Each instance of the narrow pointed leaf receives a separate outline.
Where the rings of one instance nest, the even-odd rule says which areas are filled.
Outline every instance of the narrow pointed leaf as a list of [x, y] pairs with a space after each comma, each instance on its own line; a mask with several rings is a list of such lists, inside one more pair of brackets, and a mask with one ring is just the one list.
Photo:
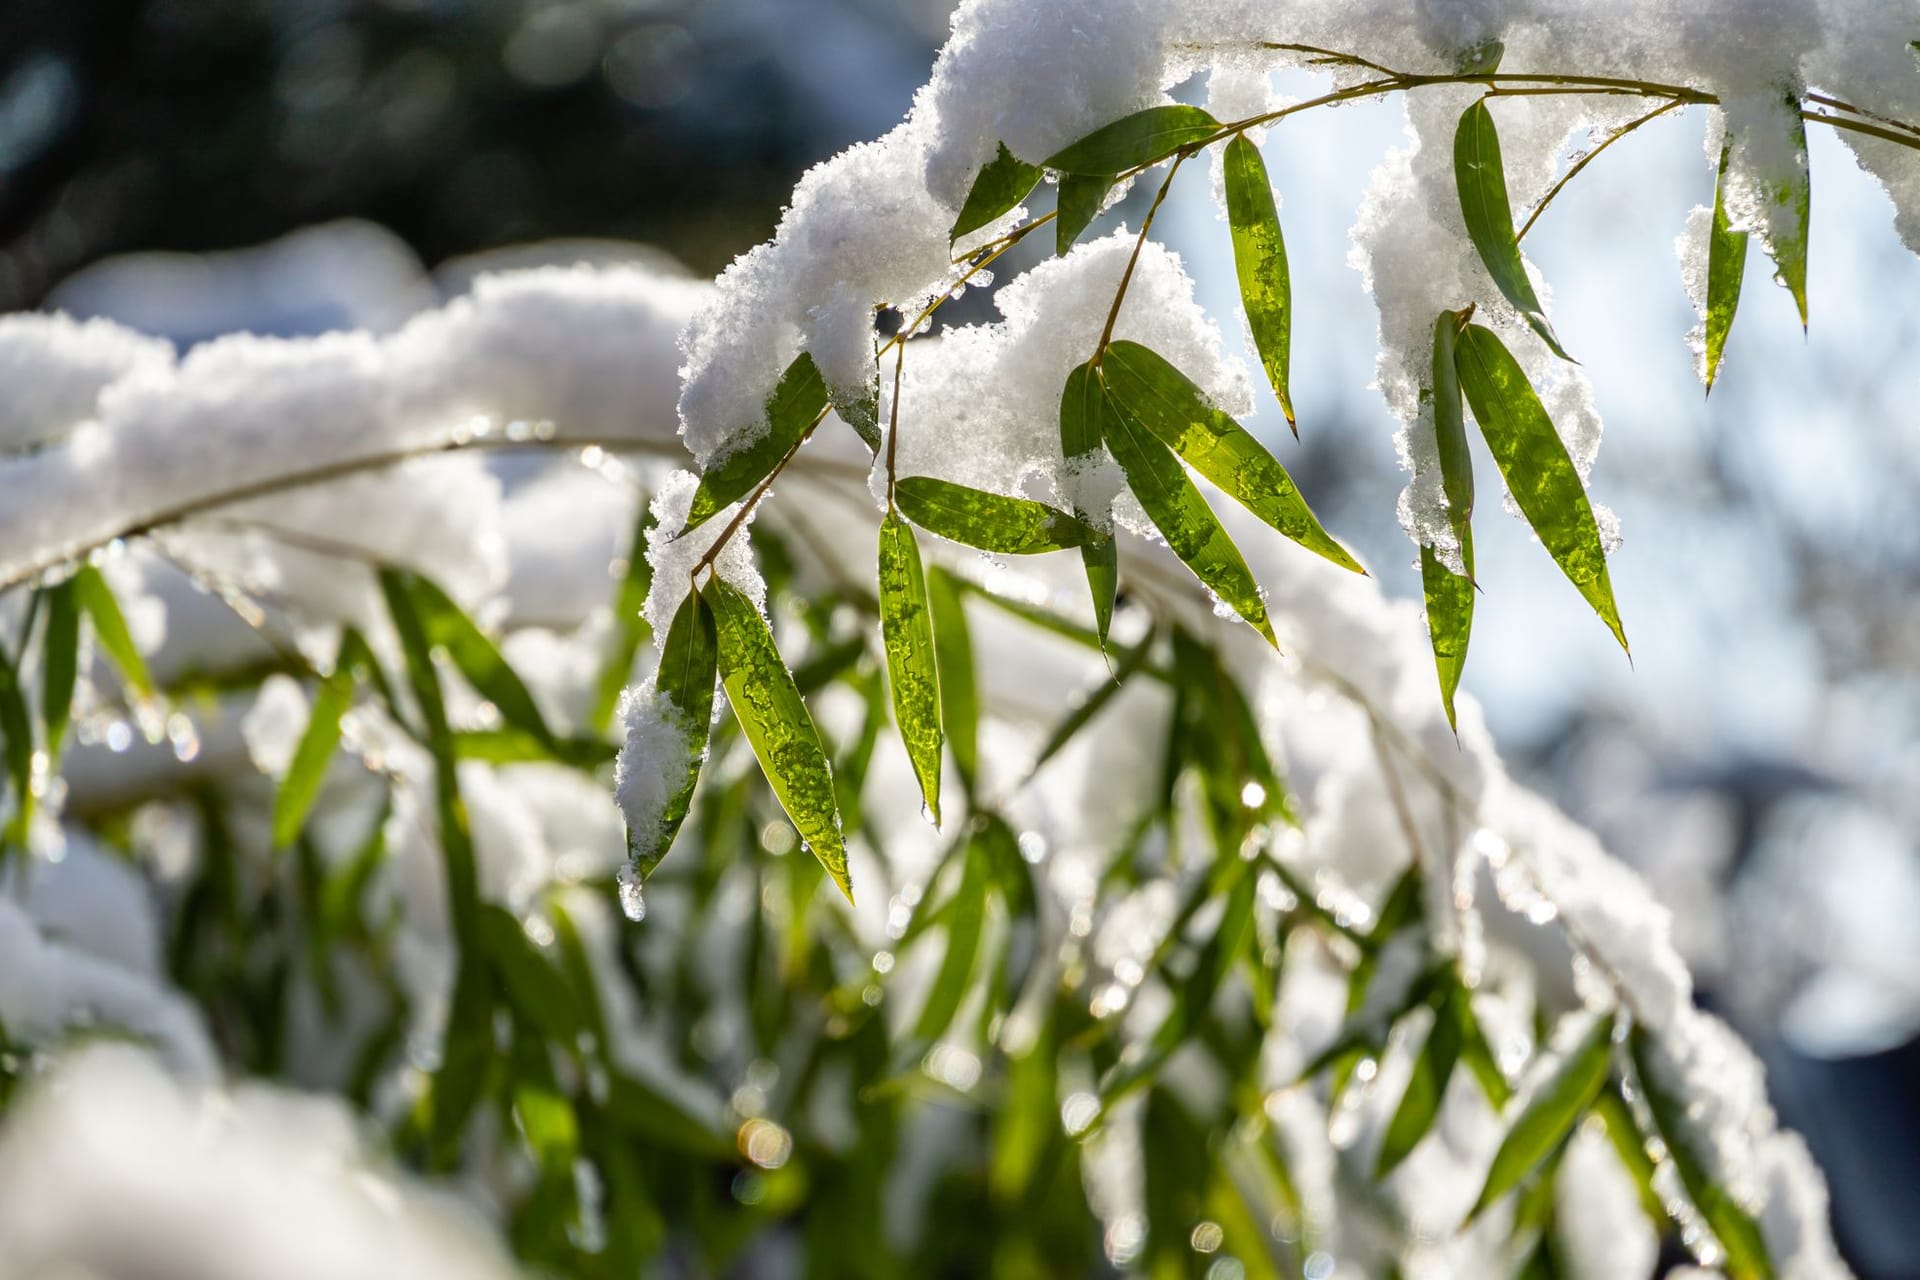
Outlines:
[[1727, 1253], [1723, 1268], [1732, 1280], [1772, 1280], [1774, 1268], [1758, 1224], [1751, 1214], [1711, 1175], [1700, 1153], [1701, 1138], [1683, 1100], [1670, 1093], [1653, 1057], [1658, 1051], [1645, 1029], [1637, 1025], [1629, 1038], [1634, 1068], [1659, 1135], [1679, 1174], [1688, 1196]]
[[1056, 223], [1056, 252], [1063, 257], [1099, 214], [1108, 193], [1115, 184], [1112, 178], [1064, 174], [1058, 184]]
[[14, 794], [14, 812], [5, 835], [5, 844], [24, 846], [30, 830], [35, 798], [32, 785], [34, 746], [31, 717], [17, 667], [11, 657], [0, 646], [0, 734], [4, 734], [7, 772]]
[[1467, 575], [1455, 574], [1439, 560], [1431, 547], [1423, 545], [1419, 551], [1428, 626], [1444, 707], [1451, 727], [1457, 731], [1455, 700], [1468, 650], [1474, 607], [1472, 535], [1469, 528], [1461, 548]]
[[688, 592], [669, 626], [652, 694], [658, 700], [657, 713], [670, 719], [687, 741], [686, 759], [673, 761], [681, 770], [663, 808], [657, 830], [647, 832], [629, 831], [629, 843], [640, 879], [649, 877], [670, 848], [689, 811], [707, 751], [718, 662], [716, 624], [711, 608], [701, 592]]
[[803, 351], [788, 367], [766, 404], [767, 431], [704, 471], [693, 499], [682, 532], [692, 530], [749, 492], [766, 478], [789, 452], [799, 444], [830, 403], [826, 385], [811, 355]]
[[404, 573], [429, 643], [443, 650], [469, 684], [498, 710], [504, 723], [546, 744], [553, 737], [527, 687], [493, 642], [463, 610], [435, 584], [418, 574]]
[[1004, 143], [999, 143], [995, 157], [979, 171], [950, 234], [950, 243], [994, 222], [1018, 206], [1040, 181], [1043, 171], [1041, 166], [1028, 164], [1013, 156]]
[[942, 729], [965, 787], [971, 795], [978, 769], [979, 700], [970, 631], [964, 608], [962, 586], [950, 573], [936, 566], [928, 576], [927, 585], [936, 661]]
[[1143, 426], [1208, 480], [1276, 530], [1341, 567], [1362, 573], [1359, 564], [1324, 530], [1282, 465], [1229, 415], [1210, 404], [1197, 386], [1164, 358], [1145, 346], [1125, 340], [1112, 343], [1103, 364], [1107, 387], [1125, 415]]
[[1550, 1156], [1589, 1109], [1607, 1081], [1612, 1059], [1613, 1019], [1603, 1016], [1559, 1065], [1551, 1077], [1543, 1081], [1513, 1123], [1498, 1150], [1470, 1217], [1475, 1216], [1520, 1182]]
[[1452, 1007], [1454, 1001], [1465, 998], [1466, 993], [1451, 983], [1435, 1008], [1433, 1022], [1416, 1060], [1405, 1091], [1389, 1124], [1376, 1162], [1375, 1179], [1385, 1178], [1409, 1154], [1430, 1129], [1437, 1116], [1460, 1051], [1460, 1025]]
[[1242, 302], [1254, 344], [1289, 425], [1298, 434], [1289, 376], [1292, 306], [1290, 273], [1281, 227], [1268, 173], [1258, 147], [1241, 134], [1225, 148], [1223, 184]]
[[1069, 709], [1042, 746], [1030, 769], [1037, 771], [1072, 740], [1125, 686], [1146, 662], [1153, 648], [1151, 635], [1137, 645], [1120, 653], [1111, 675], [1103, 672], [1090, 689], [1069, 699]]
[[1524, 265], [1515, 234], [1497, 130], [1484, 100], [1467, 109], [1457, 126], [1454, 148], [1454, 168], [1460, 205], [1469, 235], [1496, 287], [1556, 354], [1570, 360], [1548, 321]]
[[[1096, 465], [1101, 455], [1100, 402], [1103, 394], [1091, 361], [1072, 370], [1063, 388], [1060, 412], [1061, 444], [1069, 478]], [[1103, 647], [1110, 630], [1118, 584], [1117, 547], [1110, 533], [1098, 541], [1082, 545], [1081, 552], [1095, 613], [1097, 632]], [[1082, 509], [1076, 502], [1074, 514], [1091, 526], [1103, 526], [1111, 520], [1111, 511], [1093, 512]]]
[[1809, 157], [1805, 126], [1798, 100], [1789, 97], [1781, 124], [1788, 132], [1787, 144], [1798, 161], [1794, 174], [1788, 181], [1768, 189], [1765, 195], [1779, 211], [1767, 217], [1772, 233], [1764, 238], [1782, 284], [1787, 288], [1795, 301], [1803, 329], [1808, 325], [1807, 275], [1811, 191]]
[[1596, 1101], [1594, 1111], [1600, 1118], [1617, 1155], [1633, 1182], [1644, 1213], [1656, 1231], [1664, 1232], [1668, 1216], [1665, 1206], [1654, 1184], [1656, 1166], [1648, 1154], [1645, 1141], [1616, 1079], [1604, 1090]]
[[997, 554], [1036, 554], [1086, 545], [1102, 538], [1099, 532], [1068, 513], [1035, 501], [990, 493], [931, 477], [917, 476], [899, 479], [895, 496], [900, 511], [914, 523], [945, 538]]
[[70, 721], [73, 697], [77, 679], [80, 611], [74, 582], [71, 577], [46, 592], [47, 618], [43, 639], [43, 712], [45, 720], [45, 742], [50, 767], [58, 760], [66, 729]]
[[978, 839], [968, 842], [961, 882], [944, 915], [945, 925], [945, 948], [940, 965], [913, 1030], [913, 1041], [923, 1044], [937, 1040], [947, 1031], [966, 996], [982, 935], [989, 878]]
[[1457, 341], [1466, 321], [1463, 312], [1444, 312], [1436, 319], [1431, 367], [1433, 415], [1444, 497], [1447, 501], [1449, 520], [1457, 541], [1465, 544], [1475, 500], [1474, 480], [1457, 367]]
[[578, 998], [563, 972], [542, 953], [510, 911], [488, 902], [481, 907], [481, 934], [490, 966], [497, 976], [518, 1016], [541, 1029], [553, 1042], [570, 1044], [587, 1023]]
[[1479, 325], [1469, 325], [1459, 339], [1455, 357], [1462, 389], [1508, 487], [1527, 520], [1560, 567], [1609, 628], [1624, 649], [1628, 646], [1618, 615], [1599, 533], [1584, 487], [1561, 438], [1518, 363], [1493, 332]]
[[1102, 398], [1102, 433], [1129, 486], [1170, 547], [1204, 585], [1277, 647], [1260, 589], [1240, 553], [1170, 449], [1107, 395]]
[[647, 536], [654, 523], [651, 512], [643, 501], [628, 554], [627, 566], [614, 602], [613, 634], [608, 644], [598, 679], [590, 722], [595, 729], [603, 731], [610, 725], [620, 696], [630, 679], [635, 658], [650, 629], [641, 613], [651, 585], [652, 571], [647, 557], [648, 545]]
[[936, 826], [940, 820], [940, 781], [943, 744], [939, 686], [933, 630], [923, 566], [911, 526], [890, 512], [880, 528], [878, 563], [879, 605], [895, 719], [927, 808]]
[[803, 840], [850, 902], [853, 896], [829, 761], [814, 723], [762, 617], [750, 600], [725, 580], [715, 577], [701, 589], [715, 621], [719, 671], [731, 706], [775, 794]]
[[1167, 157], [1182, 148], [1211, 137], [1219, 131], [1219, 122], [1203, 109], [1189, 105], [1173, 104], [1144, 109], [1104, 126], [1045, 160], [1045, 167], [1065, 173], [1093, 176], [1111, 176]]
[[831, 394], [832, 407], [839, 416], [861, 439], [876, 457], [882, 445], [883, 438], [880, 420], [880, 384], [877, 367], [857, 394], [844, 393], [836, 389]]
[[115, 597], [104, 576], [96, 566], [87, 563], [72, 576], [78, 605], [89, 615], [100, 644], [129, 685], [142, 696], [152, 697], [154, 688], [144, 660], [135, 645]]
[[1750, 233], [1732, 229], [1726, 206], [1726, 183], [1731, 157], [1731, 143], [1723, 146], [1717, 174], [1714, 206], [1709, 234], [1703, 377], [1708, 391], [1713, 386], [1724, 351], [1726, 341], [1736, 314], [1742, 290]]
[[335, 670], [320, 683], [307, 724], [285, 776], [276, 792], [272, 817], [272, 837], [276, 848], [289, 847], [300, 833], [340, 741], [342, 717], [351, 704], [354, 687], [354, 674], [347, 663], [337, 660]]

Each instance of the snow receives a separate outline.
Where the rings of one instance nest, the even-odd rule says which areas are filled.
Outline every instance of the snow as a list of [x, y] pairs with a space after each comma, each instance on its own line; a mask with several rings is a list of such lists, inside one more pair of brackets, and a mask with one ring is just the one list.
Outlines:
[[666, 807], [684, 777], [688, 762], [706, 751], [704, 741], [696, 748], [693, 734], [705, 726], [686, 725], [686, 715], [669, 695], [658, 691], [651, 680], [624, 694], [619, 713], [626, 734], [616, 767], [616, 800], [626, 820], [632, 852], [636, 859], [648, 861], [660, 853]]

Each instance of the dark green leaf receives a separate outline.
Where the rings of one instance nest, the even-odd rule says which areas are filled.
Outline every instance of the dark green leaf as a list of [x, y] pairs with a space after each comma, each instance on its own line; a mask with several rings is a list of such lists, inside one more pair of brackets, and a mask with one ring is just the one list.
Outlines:
[[853, 897], [829, 762], [817, 730], [757, 608], [734, 587], [716, 576], [701, 590], [716, 623], [718, 666], [730, 704], [776, 795], [806, 845], [851, 902]]
[[703, 472], [682, 531], [690, 531], [747, 494], [766, 477], [802, 441], [830, 403], [824, 380], [811, 355], [803, 351], [788, 367], [766, 405], [767, 431]]
[[403, 574], [429, 643], [443, 650], [469, 684], [498, 710], [505, 724], [544, 743], [553, 738], [527, 687], [493, 642], [453, 600], [427, 578], [405, 571], [396, 571]]
[[1709, 234], [1705, 328], [1704, 333], [1703, 376], [1707, 389], [1711, 391], [1724, 351], [1725, 343], [1736, 314], [1742, 289], [1750, 232], [1732, 230], [1726, 207], [1726, 182], [1731, 156], [1731, 142], [1723, 146], [1716, 179], [1715, 200]]
[[1668, 1214], [1662, 1199], [1654, 1185], [1655, 1165], [1647, 1150], [1646, 1143], [1616, 1079], [1604, 1090], [1596, 1101], [1594, 1111], [1601, 1119], [1618, 1157], [1634, 1183], [1643, 1211], [1656, 1232], [1664, 1232]]
[[1239, 552], [1169, 448], [1132, 417], [1118, 409], [1111, 394], [1102, 398], [1102, 434], [1134, 493], [1175, 554], [1231, 609], [1277, 646], [1258, 585]]
[[58, 759], [71, 714], [73, 696], [77, 678], [80, 613], [74, 581], [71, 577], [46, 592], [48, 611], [42, 646], [43, 705], [46, 745], [50, 768]]
[[1420, 561], [1428, 626], [1444, 706], [1450, 725], [1457, 731], [1455, 699], [1468, 651], [1474, 606], [1472, 535], [1469, 528], [1461, 548], [1467, 575], [1456, 574], [1440, 562], [1431, 546], [1420, 547]]
[[1276, 530], [1343, 568], [1363, 573], [1357, 562], [1325, 532], [1282, 465], [1229, 415], [1211, 405], [1199, 388], [1169, 362], [1145, 346], [1125, 340], [1112, 343], [1102, 364], [1109, 392], [1124, 416], [1140, 423], [1208, 480]]
[[1163, 159], [1184, 148], [1214, 136], [1219, 130], [1219, 122], [1202, 109], [1188, 105], [1174, 104], [1147, 108], [1102, 127], [1047, 159], [1044, 167], [1070, 174], [1109, 177]]
[[77, 570], [72, 579], [78, 604], [91, 618], [99, 642], [129, 685], [142, 696], [152, 697], [154, 689], [146, 664], [134, 644], [126, 623], [111, 589], [100, 570], [91, 564], [84, 564]]
[[950, 235], [950, 243], [997, 220], [1020, 204], [1039, 182], [1043, 172], [1042, 166], [1027, 164], [1014, 157], [1004, 143], [999, 143], [995, 158], [982, 168], [976, 178]]
[[883, 442], [880, 420], [880, 387], [878, 371], [876, 367], [856, 395], [832, 389], [831, 400], [834, 411], [861, 439], [876, 456]]
[[1661, 1139], [1689, 1196], [1727, 1255], [1722, 1267], [1731, 1280], [1771, 1280], [1775, 1270], [1758, 1225], [1750, 1213], [1712, 1176], [1701, 1153], [1702, 1137], [1687, 1112], [1687, 1105], [1668, 1090], [1655, 1058], [1661, 1051], [1643, 1027], [1634, 1026], [1630, 1039], [1634, 1070]]
[[979, 840], [968, 841], [961, 882], [943, 914], [945, 925], [945, 947], [940, 965], [912, 1033], [913, 1040], [922, 1046], [940, 1038], [951, 1024], [965, 998], [983, 931], [989, 874]]
[[1058, 184], [1056, 224], [1056, 253], [1063, 256], [1098, 215], [1114, 182], [1112, 178], [1064, 174]]
[[652, 573], [647, 557], [648, 545], [647, 536], [655, 521], [646, 503], [642, 502], [627, 559], [627, 567], [616, 596], [613, 613], [613, 628], [596, 686], [595, 699], [589, 722], [594, 729], [604, 731], [610, 726], [621, 694], [630, 680], [634, 661], [650, 630], [641, 612], [651, 587]]
[[488, 902], [481, 907], [481, 934], [489, 961], [519, 1018], [539, 1028], [551, 1041], [569, 1046], [587, 1024], [578, 999], [564, 975], [537, 947], [511, 912]]
[[1386, 1178], [1429, 1131], [1439, 1111], [1461, 1047], [1460, 1024], [1452, 1006], [1455, 1001], [1467, 998], [1467, 992], [1456, 984], [1449, 984], [1434, 1008], [1433, 1023], [1414, 1065], [1405, 1091], [1384, 1136], [1375, 1168], [1375, 1179]]
[[1504, 54], [1504, 42], [1500, 40], [1487, 40], [1464, 51], [1456, 61], [1456, 70], [1463, 75], [1491, 75], [1498, 70]]
[[1224, 188], [1242, 302], [1256, 349], [1290, 427], [1298, 434], [1289, 383], [1292, 306], [1290, 273], [1283, 236], [1268, 174], [1258, 147], [1242, 134], [1229, 143], [1224, 154]]
[[1591, 1106], [1605, 1084], [1612, 1061], [1614, 1019], [1601, 1016], [1578, 1045], [1556, 1067], [1550, 1078], [1543, 1080], [1508, 1131], [1494, 1159], [1470, 1219], [1515, 1186], [1553, 1153]]
[[[1100, 401], [1103, 395], [1094, 366], [1089, 362], [1071, 371], [1063, 389], [1060, 413], [1062, 449], [1069, 476], [1074, 476], [1094, 465], [1101, 450]], [[1083, 545], [1081, 552], [1095, 613], [1097, 632], [1103, 647], [1109, 634], [1118, 585], [1117, 547], [1111, 535]], [[1110, 511], [1089, 512], [1076, 505], [1074, 515], [1093, 527], [1104, 525], [1111, 519]]]
[[1459, 338], [1455, 361], [1463, 390], [1510, 491], [1531, 526], [1572, 583], [1606, 623], [1624, 649], [1628, 647], [1615, 604], [1598, 528], [1578, 473], [1554, 425], [1518, 363], [1492, 330], [1470, 324]]
[[1483, 99], [1466, 110], [1457, 127], [1454, 148], [1454, 167], [1459, 199], [1467, 230], [1491, 278], [1504, 296], [1557, 355], [1570, 359], [1551, 328], [1525, 269], [1514, 230], [1498, 136], [1492, 117]]
[[1473, 470], [1466, 431], [1457, 364], [1456, 344], [1468, 317], [1462, 312], [1444, 312], [1435, 320], [1432, 371], [1432, 406], [1443, 491], [1447, 501], [1449, 520], [1457, 541], [1466, 544], [1475, 500]]
[[940, 784], [943, 738], [934, 635], [923, 568], [912, 528], [890, 511], [879, 529], [878, 580], [881, 623], [896, 723], [921, 790], [925, 806], [937, 827], [940, 820]]
[[1497, 1109], [1503, 1109], [1512, 1095], [1513, 1089], [1499, 1065], [1474, 1012], [1470, 995], [1454, 1003], [1454, 1011], [1460, 1022], [1462, 1039], [1461, 1058], [1474, 1076], [1487, 1100]]
[[928, 599], [932, 621], [943, 730], [963, 782], [971, 795], [978, 768], [979, 701], [969, 625], [965, 614], [961, 585], [949, 572], [936, 566], [928, 577]]
[[688, 749], [681, 773], [661, 813], [659, 827], [655, 832], [629, 832], [630, 848], [636, 859], [636, 870], [643, 880], [652, 873], [671, 846], [688, 813], [707, 749], [719, 660], [715, 618], [707, 600], [698, 591], [689, 591], [674, 613], [655, 678], [653, 696], [660, 700], [659, 713], [671, 717], [674, 725], [685, 737]]
[[895, 489], [898, 509], [919, 526], [950, 540], [998, 554], [1036, 554], [1084, 545], [1100, 540], [1101, 534], [1072, 515], [1036, 501], [994, 494], [926, 476], [900, 478]]
[[6, 832], [5, 844], [24, 847], [29, 834], [35, 797], [33, 786], [33, 759], [35, 751], [31, 718], [17, 668], [12, 658], [0, 646], [0, 733], [4, 733], [7, 771], [14, 793], [14, 812]]

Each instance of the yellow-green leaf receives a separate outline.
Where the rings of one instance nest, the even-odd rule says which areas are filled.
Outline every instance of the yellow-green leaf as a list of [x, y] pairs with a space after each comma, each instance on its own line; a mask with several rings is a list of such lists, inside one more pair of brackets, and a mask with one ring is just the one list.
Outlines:
[[720, 675], [731, 706], [775, 794], [806, 845], [851, 902], [853, 895], [829, 760], [814, 723], [759, 611], [739, 590], [716, 575], [701, 589], [715, 620]]
[[707, 749], [718, 664], [716, 622], [707, 600], [700, 592], [689, 592], [677, 609], [669, 626], [654, 684], [654, 696], [662, 700], [688, 744], [687, 758], [680, 762], [683, 771], [662, 810], [658, 832], [629, 833], [630, 846], [636, 858], [636, 871], [644, 881], [668, 852], [689, 811]]
[[1137, 343], [1121, 340], [1110, 345], [1102, 366], [1107, 388], [1124, 415], [1138, 422], [1203, 476], [1277, 531], [1345, 569], [1364, 572], [1350, 554], [1326, 533], [1282, 465], [1229, 415], [1213, 406], [1195, 384], [1157, 353]]
[[[1786, 211], [1786, 218], [1770, 217], [1768, 221], [1774, 232], [1764, 238], [1777, 270], [1779, 280], [1794, 298], [1804, 330], [1808, 323], [1807, 275], [1811, 188], [1810, 161], [1804, 121], [1797, 98], [1787, 97], [1780, 126], [1787, 131], [1787, 145], [1797, 160], [1794, 173], [1787, 181], [1767, 188], [1765, 196], [1775, 206]], [[1784, 222], [1786, 229], [1784, 236], [1778, 232]]]
[[914, 523], [945, 538], [997, 554], [1036, 554], [1085, 545], [1100, 540], [1100, 533], [1074, 516], [1039, 502], [990, 493], [931, 477], [917, 476], [899, 479], [894, 493], [899, 510]]
[[1063, 257], [1099, 213], [1108, 193], [1114, 185], [1112, 177], [1096, 177], [1074, 174], [1063, 174], [1058, 184], [1056, 223], [1056, 252]]
[[276, 848], [287, 848], [298, 837], [332, 760], [341, 736], [341, 719], [352, 702], [355, 680], [346, 637], [359, 638], [351, 629], [344, 636], [333, 672], [320, 682], [309, 719], [286, 774], [276, 792], [272, 817], [272, 838]]
[[1440, 561], [1430, 546], [1423, 545], [1419, 550], [1424, 597], [1432, 647], [1445, 710], [1451, 727], [1457, 728], [1455, 700], [1469, 645], [1474, 606], [1472, 537], [1470, 529], [1460, 547], [1467, 575], [1457, 575]]
[[1298, 434], [1295, 413], [1290, 393], [1289, 374], [1292, 307], [1290, 273], [1282, 231], [1268, 173], [1259, 149], [1242, 134], [1229, 143], [1224, 154], [1224, 190], [1242, 302], [1256, 349], [1290, 427]]
[[980, 839], [970, 839], [966, 848], [961, 881], [954, 896], [941, 913], [946, 931], [942, 960], [913, 1030], [912, 1040], [923, 1045], [944, 1035], [965, 998], [983, 932], [987, 889], [990, 879]]
[[1497, 288], [1557, 355], [1570, 360], [1547, 319], [1523, 263], [1513, 224], [1498, 135], [1492, 116], [1483, 99], [1466, 110], [1457, 126], [1453, 158], [1459, 201], [1469, 235]]
[[1101, 397], [1102, 434], [1130, 488], [1172, 550], [1220, 600], [1277, 647], [1261, 591], [1239, 551], [1167, 445], [1117, 404], [1111, 393]]
[[96, 637], [127, 683], [143, 696], [152, 697], [154, 688], [144, 660], [135, 645], [112, 590], [97, 567], [86, 563], [72, 576], [78, 604], [92, 620]]
[[79, 621], [80, 613], [74, 580], [70, 577], [46, 592], [47, 618], [42, 644], [43, 710], [45, 721], [45, 744], [51, 768], [58, 760], [66, 729], [69, 723], [78, 667]]
[[1004, 143], [999, 143], [995, 158], [980, 170], [950, 233], [950, 242], [988, 225], [1018, 206], [1040, 181], [1043, 171], [1041, 166], [1027, 164], [1012, 155]]
[[1462, 389], [1508, 487], [1524, 516], [1567, 576], [1625, 648], [1627, 643], [1615, 604], [1598, 527], [1578, 473], [1554, 425], [1518, 363], [1494, 333], [1480, 325], [1469, 325], [1459, 338], [1455, 358]]
[[1709, 393], [1715, 380], [1741, 296], [1750, 233], [1732, 229], [1726, 207], [1726, 182], [1731, 156], [1731, 143], [1723, 146], [1717, 174], [1714, 206], [1709, 234], [1703, 378]]
[[14, 792], [14, 812], [5, 834], [5, 844], [24, 846], [29, 834], [35, 798], [32, 785], [34, 746], [31, 718], [17, 668], [12, 658], [0, 646], [0, 733], [4, 733], [7, 770]]
[[766, 404], [767, 431], [705, 470], [690, 506], [683, 531], [690, 531], [748, 493], [774, 470], [781, 460], [800, 443], [830, 403], [825, 382], [811, 355], [803, 351], [788, 367]]
[[436, 585], [423, 576], [403, 570], [397, 570], [408, 587], [429, 643], [443, 650], [469, 684], [495, 707], [505, 723], [543, 743], [552, 742], [552, 735], [529, 690], [492, 641], [464, 611]]
[[[1060, 411], [1062, 449], [1069, 477], [1096, 464], [1102, 446], [1098, 407], [1103, 394], [1091, 361], [1071, 371], [1063, 389]], [[1118, 575], [1116, 542], [1110, 534], [1097, 541], [1083, 544], [1081, 553], [1094, 608], [1097, 632], [1103, 647], [1109, 634], [1117, 591]], [[1089, 512], [1076, 505], [1074, 514], [1091, 526], [1105, 525], [1110, 519], [1110, 512]]]
[[936, 826], [940, 820], [940, 783], [943, 740], [939, 686], [932, 624], [923, 567], [912, 528], [891, 511], [881, 525], [878, 556], [878, 582], [881, 623], [896, 723], [920, 787], [924, 803]]
[[1203, 109], [1181, 103], [1144, 109], [1104, 126], [1045, 160], [1045, 167], [1065, 173], [1093, 176], [1112, 176], [1163, 159], [1185, 147], [1211, 137], [1219, 131], [1219, 122]]
[[942, 728], [964, 785], [971, 796], [978, 769], [978, 739], [979, 701], [970, 632], [964, 608], [962, 585], [950, 573], [936, 566], [927, 578], [928, 600], [933, 630]]
[[1444, 312], [1436, 319], [1431, 367], [1431, 400], [1443, 490], [1448, 506], [1448, 517], [1457, 541], [1465, 544], [1475, 500], [1474, 480], [1457, 369], [1456, 344], [1467, 318], [1461, 312]]
[[1514, 1187], [1551, 1155], [1593, 1104], [1607, 1080], [1612, 1060], [1614, 1019], [1602, 1016], [1573, 1050], [1557, 1066], [1550, 1077], [1542, 1081], [1503, 1139], [1469, 1218], [1475, 1217], [1494, 1201]]

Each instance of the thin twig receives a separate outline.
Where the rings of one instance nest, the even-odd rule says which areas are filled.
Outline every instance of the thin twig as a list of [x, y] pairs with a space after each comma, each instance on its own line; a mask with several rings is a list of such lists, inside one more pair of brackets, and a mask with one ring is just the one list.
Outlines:
[[887, 502], [889, 514], [894, 510], [894, 497], [897, 475], [898, 414], [901, 397], [901, 386], [906, 342], [900, 342], [895, 345], [896, 363], [890, 407], [887, 449]]
[[1179, 169], [1191, 151], [1184, 148], [1175, 154], [1172, 164], [1145, 217], [1120, 281], [1092, 360], [1095, 365], [1099, 363], [1112, 340], [1117, 319], [1132, 277], [1158, 211], [1168, 194]]
[[1656, 109], [1637, 118], [1616, 130], [1569, 167], [1567, 171], [1546, 193], [1536, 205], [1516, 235], [1516, 240], [1523, 239], [1541, 214], [1566, 185], [1600, 154], [1616, 142], [1650, 121], [1676, 109], [1685, 103], [1680, 99], [1673, 99]]

